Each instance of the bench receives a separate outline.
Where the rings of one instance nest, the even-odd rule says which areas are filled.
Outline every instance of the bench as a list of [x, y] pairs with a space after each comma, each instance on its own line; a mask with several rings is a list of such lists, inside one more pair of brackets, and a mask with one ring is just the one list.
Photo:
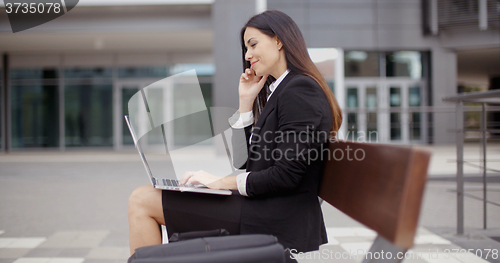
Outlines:
[[326, 163], [319, 196], [324, 200], [347, 215], [378, 233], [378, 235], [369, 251], [373, 254], [384, 250], [384, 253], [391, 252], [394, 257], [392, 261], [387, 259], [370, 259], [365, 258], [364, 262], [401, 262], [395, 258], [398, 252], [404, 253], [412, 247], [417, 227], [430, 157], [430, 153], [418, 149], [388, 145], [348, 142], [330, 142], [329, 149], [329, 158]]

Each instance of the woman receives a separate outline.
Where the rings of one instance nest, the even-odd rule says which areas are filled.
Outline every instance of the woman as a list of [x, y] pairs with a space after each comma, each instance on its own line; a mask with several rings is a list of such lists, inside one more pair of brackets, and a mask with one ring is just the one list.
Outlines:
[[[327, 242], [326, 233], [321, 210], [317, 197], [325, 159], [321, 158], [322, 150], [328, 147], [328, 135], [338, 131], [342, 118], [336, 99], [310, 58], [300, 30], [290, 17], [280, 11], [267, 11], [251, 18], [241, 31], [244, 71], [239, 80], [239, 111], [229, 120], [234, 132], [244, 132], [246, 140], [236, 149], [248, 153], [248, 158], [236, 166], [248, 171], [236, 176], [219, 177], [202, 171], [188, 172], [180, 179], [180, 184], [203, 184], [210, 188], [234, 190], [232, 196], [222, 196], [157, 190], [149, 186], [140, 187], [133, 192], [129, 201], [130, 244], [132, 254], [138, 247], [162, 243], [158, 224], [165, 224], [169, 233], [225, 228], [232, 234], [251, 234], [255, 233], [275, 235], [283, 246], [299, 252], [317, 250], [320, 245]], [[233, 147], [239, 143], [233, 141]]]

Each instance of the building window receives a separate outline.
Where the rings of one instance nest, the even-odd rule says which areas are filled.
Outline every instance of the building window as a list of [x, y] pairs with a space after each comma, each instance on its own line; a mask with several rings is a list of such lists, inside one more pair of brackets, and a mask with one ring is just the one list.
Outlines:
[[[213, 64], [201, 63], [193, 64], [178, 64], [170, 66], [110, 67], [77, 67], [55, 68], [48, 67], [28, 68], [14, 68], [10, 70], [11, 96], [8, 98], [11, 104], [11, 140], [13, 148], [39, 147], [108, 147], [113, 146], [114, 124], [114, 105], [113, 96], [121, 95], [122, 113], [127, 114], [127, 106], [129, 98], [141, 88], [152, 83], [156, 79], [160, 79], [192, 69], [196, 70], [202, 93], [207, 107], [212, 107], [212, 76], [216, 70]], [[123, 135], [122, 145], [130, 144], [131, 140], [126, 126], [122, 126]], [[183, 100], [178, 94], [174, 93], [174, 107], [183, 107]], [[114, 94], [114, 82], [117, 78], [123, 86], [120, 90], [121, 94]], [[189, 131], [193, 137], [205, 135], [202, 131]], [[182, 136], [189, 134], [187, 130], [175, 129], [177, 133]], [[0, 137], [0, 147], [4, 146], [1, 141], [3, 133]], [[59, 133], [62, 128], [65, 134]], [[131, 84], [133, 89], [127, 89]], [[187, 138], [184, 143], [190, 143]]]
[[366, 133], [367, 139], [371, 142], [378, 142], [378, 118], [376, 110], [378, 106], [377, 105], [378, 98], [377, 95], [377, 86], [368, 86], [365, 90], [366, 94], [365, 95], [365, 100], [366, 104], [365, 106], [367, 110], [366, 123]]
[[[390, 115], [390, 136], [391, 140], [401, 140], [401, 113], [399, 112], [391, 112]], [[390, 87], [389, 91], [390, 93], [389, 99], [391, 108], [400, 108], [401, 106], [401, 91], [400, 87]]]
[[[411, 114], [410, 125], [410, 139], [413, 140], [420, 140], [421, 138], [421, 117], [422, 113], [418, 112], [412, 112]], [[421, 106], [421, 93], [420, 86], [413, 86], [409, 88], [409, 106], [412, 107], [417, 107]]]
[[58, 77], [58, 70], [55, 68], [23, 68], [19, 69], [11, 69], [10, 72], [10, 79], [14, 81], [17, 80], [31, 80], [52, 79], [57, 79]]
[[420, 52], [416, 51], [399, 51], [397, 52], [389, 52], [385, 54], [386, 68], [386, 77], [409, 77], [413, 79], [422, 79], [422, 57]]
[[64, 91], [65, 136], [65, 146], [70, 147], [105, 147], [113, 145], [113, 97], [112, 68], [95, 67], [93, 68], [68, 68], [64, 69], [65, 84]]
[[379, 62], [379, 52], [355, 51], [347, 51], [344, 55], [344, 69], [345, 77], [380, 77]]
[[380, 66], [383, 61], [385, 61], [385, 77], [408, 77], [414, 79], [422, 79], [422, 52], [418, 51], [406, 51], [384, 52], [354, 51], [346, 51], [344, 57], [344, 65], [345, 77], [382, 77], [379, 64]]
[[67, 147], [82, 146], [113, 146], [112, 138], [113, 134], [112, 129], [112, 110], [112, 85], [98, 85], [65, 85], [65, 144]]
[[347, 131], [348, 131], [347, 135], [347, 139], [349, 140], [353, 140], [357, 139], [358, 129], [358, 113], [356, 112], [358, 108], [358, 89], [355, 87], [348, 87], [347, 90], [347, 107], [348, 111], [347, 116], [347, 124], [348, 126]]
[[31, 68], [29, 69], [12, 69], [10, 75], [12, 81], [10, 101], [11, 103], [11, 142], [12, 148], [39, 147], [59, 147], [59, 109], [58, 76], [58, 70], [53, 68]]
[[177, 74], [194, 69], [196, 72], [197, 76], [213, 76], [215, 73], [215, 68], [214, 64], [206, 64], [202, 63], [198, 64], [192, 63], [188, 63], [184, 64], [177, 64], [171, 67], [170, 70], [169, 75], [173, 75]]
[[160, 66], [158, 67], [122, 67], [118, 68], [118, 77], [121, 78], [164, 78], [168, 76], [168, 68], [165, 66]]
[[110, 68], [97, 67], [85, 68], [76, 67], [74, 68], [68, 68], [64, 69], [64, 78], [67, 79], [111, 79], [112, 77], [112, 69]]
[[311, 59], [316, 66], [322, 76], [325, 80], [328, 86], [335, 95], [335, 62], [338, 57], [339, 51], [335, 48], [308, 48], [308, 52]]

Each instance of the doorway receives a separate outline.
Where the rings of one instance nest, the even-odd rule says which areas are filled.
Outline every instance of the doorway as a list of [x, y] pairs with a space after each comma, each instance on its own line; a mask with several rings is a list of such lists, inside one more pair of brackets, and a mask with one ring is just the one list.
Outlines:
[[415, 80], [407, 78], [393, 78], [389, 79], [371, 78], [345, 78], [346, 98], [346, 109], [347, 129], [345, 139], [362, 142], [367, 142], [394, 143], [398, 144], [423, 143], [427, 142], [427, 114], [420, 112], [419, 107], [426, 105], [425, 82], [421, 80]]
[[129, 115], [128, 110], [128, 103], [131, 97], [145, 87], [154, 82], [155, 81], [141, 80], [121, 80], [116, 82], [115, 82], [113, 94], [113, 103], [114, 107], [113, 112], [114, 112], [113, 121], [114, 142], [113, 145], [115, 150], [118, 150], [126, 148], [134, 148], [134, 143], [124, 118], [125, 115]]

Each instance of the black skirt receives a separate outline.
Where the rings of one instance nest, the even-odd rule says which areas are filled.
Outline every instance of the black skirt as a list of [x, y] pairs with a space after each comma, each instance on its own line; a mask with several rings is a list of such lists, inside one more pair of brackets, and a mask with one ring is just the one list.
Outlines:
[[240, 195], [238, 191], [231, 191], [234, 193], [228, 196], [222, 195], [185, 192], [171, 191], [162, 190], [162, 200], [163, 212], [168, 235], [170, 239], [171, 234], [195, 231], [201, 231], [219, 229], [226, 229], [232, 235], [236, 235], [240, 234], [240, 223], [241, 207], [245, 197]]

